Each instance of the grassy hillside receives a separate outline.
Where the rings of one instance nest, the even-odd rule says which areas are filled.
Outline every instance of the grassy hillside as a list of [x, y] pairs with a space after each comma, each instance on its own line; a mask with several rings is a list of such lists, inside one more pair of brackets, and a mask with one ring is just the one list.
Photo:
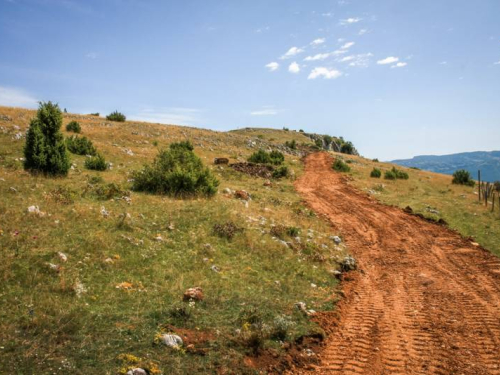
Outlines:
[[299, 144], [303, 143], [313, 145], [312, 140], [301, 132], [290, 130], [287, 131], [283, 130], [268, 128], [244, 128], [242, 129], [234, 130], [229, 133], [233, 134], [237, 134], [262, 140], [269, 142], [281, 144], [295, 140]]
[[[491, 206], [486, 207], [478, 201], [477, 188], [475, 188], [452, 184], [452, 177], [445, 175], [403, 167], [397, 167], [409, 174], [409, 180], [386, 180], [383, 175], [385, 170], [389, 170], [395, 165], [387, 163], [380, 163], [358, 157], [335, 154], [345, 160], [350, 161], [352, 184], [370, 194], [375, 198], [385, 203], [403, 208], [410, 206], [415, 212], [437, 220], [444, 219], [450, 227], [457, 230], [466, 237], [472, 237], [480, 244], [500, 257], [500, 214], [497, 203], [495, 212], [491, 212]], [[378, 168], [382, 170], [382, 175], [381, 179], [369, 177], [373, 168]]]
[[[67, 178], [48, 178], [30, 175], [22, 169], [24, 134], [35, 111], [0, 107], [0, 301], [3, 307], [0, 312], [0, 373], [41, 374], [125, 373], [130, 367], [144, 367], [157, 374], [252, 372], [258, 361], [253, 358], [255, 350], [275, 358], [286, 355], [289, 342], [319, 329], [305, 314], [295, 307], [296, 302], [305, 302], [309, 310], [331, 310], [336, 280], [331, 274], [345, 255], [347, 249], [332, 242], [330, 227], [306, 208], [293, 188], [293, 179], [272, 180], [272, 186], [264, 186], [265, 181], [212, 163], [214, 157], [228, 157], [232, 162], [245, 160], [256, 148], [250, 144], [253, 134], [223, 133], [184, 127], [156, 125], [136, 122], [117, 123], [93, 116], [65, 115], [64, 125], [74, 119], [81, 124], [82, 132], [112, 164], [112, 170], [94, 173], [83, 168], [85, 156], [70, 155], [73, 165]], [[158, 151], [173, 142], [189, 139], [194, 145], [196, 153], [213, 171], [222, 184], [215, 198], [182, 200], [131, 191], [131, 172], [152, 161]], [[180, 351], [153, 344], [159, 333], [177, 333], [184, 339], [185, 345]], [[213, 226], [230, 222], [240, 229], [231, 239], [219, 237]], [[200, 302], [183, 302], [183, 293], [190, 287], [202, 287], [205, 298]], [[248, 203], [223, 192], [225, 188], [246, 190], [252, 197]], [[285, 163], [298, 176], [302, 165], [296, 156], [287, 155]], [[283, 144], [280, 131], [270, 143]], [[39, 212], [28, 212], [29, 206], [38, 206]]]

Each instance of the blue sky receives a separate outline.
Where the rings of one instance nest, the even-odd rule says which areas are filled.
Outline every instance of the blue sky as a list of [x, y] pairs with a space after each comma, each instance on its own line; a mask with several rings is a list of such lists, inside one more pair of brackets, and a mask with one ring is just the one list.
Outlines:
[[181, 0], [177, 1], [119, 0], [0, 0], [0, 104], [35, 108], [38, 100], [54, 100], [71, 112], [105, 114], [117, 109], [132, 119], [182, 124], [225, 130], [248, 126], [290, 128], [342, 136], [353, 141], [363, 155], [388, 160], [422, 154], [442, 154], [465, 151], [500, 149], [500, 1], [496, 0], [333, 0]]

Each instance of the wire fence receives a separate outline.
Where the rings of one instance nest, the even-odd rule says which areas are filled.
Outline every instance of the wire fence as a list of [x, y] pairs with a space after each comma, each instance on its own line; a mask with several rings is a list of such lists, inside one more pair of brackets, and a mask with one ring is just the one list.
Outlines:
[[500, 214], [500, 186], [499, 182], [493, 183], [481, 181], [481, 172], [479, 169], [478, 174], [478, 196], [479, 202], [485, 203], [484, 204], [487, 209], [490, 204], [491, 206], [491, 212], [495, 212], [495, 208], [498, 208]]

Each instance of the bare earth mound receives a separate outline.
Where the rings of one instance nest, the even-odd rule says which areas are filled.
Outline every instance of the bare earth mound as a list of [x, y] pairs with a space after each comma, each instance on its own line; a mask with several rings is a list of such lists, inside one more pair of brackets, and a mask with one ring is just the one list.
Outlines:
[[338, 317], [323, 319], [326, 330], [331, 332], [321, 357], [321, 363], [314, 372], [322, 374], [352, 374], [500, 374], [500, 260], [449, 229], [424, 221], [397, 208], [381, 205], [346, 183], [345, 178], [331, 170], [332, 159], [327, 153], [315, 153], [306, 158], [306, 173], [296, 182], [296, 188], [315, 211], [326, 216], [334, 226], [341, 230], [346, 242], [359, 263], [359, 271], [350, 273], [343, 283], [344, 299], [338, 304]]

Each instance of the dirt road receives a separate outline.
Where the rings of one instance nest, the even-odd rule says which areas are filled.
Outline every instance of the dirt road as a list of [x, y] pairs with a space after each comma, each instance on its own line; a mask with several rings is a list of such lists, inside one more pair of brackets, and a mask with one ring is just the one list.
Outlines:
[[399, 209], [380, 204], [348, 184], [343, 176], [330, 170], [332, 158], [327, 153], [315, 153], [307, 158], [305, 175], [297, 181], [296, 187], [316, 213], [324, 214], [340, 232], [359, 264], [359, 271], [351, 273], [343, 285], [344, 297], [338, 307], [339, 317], [326, 322], [327, 330], [331, 331], [324, 350], [321, 354], [321, 364], [314, 372], [327, 374], [500, 374], [500, 260], [447, 228], [426, 222]]

